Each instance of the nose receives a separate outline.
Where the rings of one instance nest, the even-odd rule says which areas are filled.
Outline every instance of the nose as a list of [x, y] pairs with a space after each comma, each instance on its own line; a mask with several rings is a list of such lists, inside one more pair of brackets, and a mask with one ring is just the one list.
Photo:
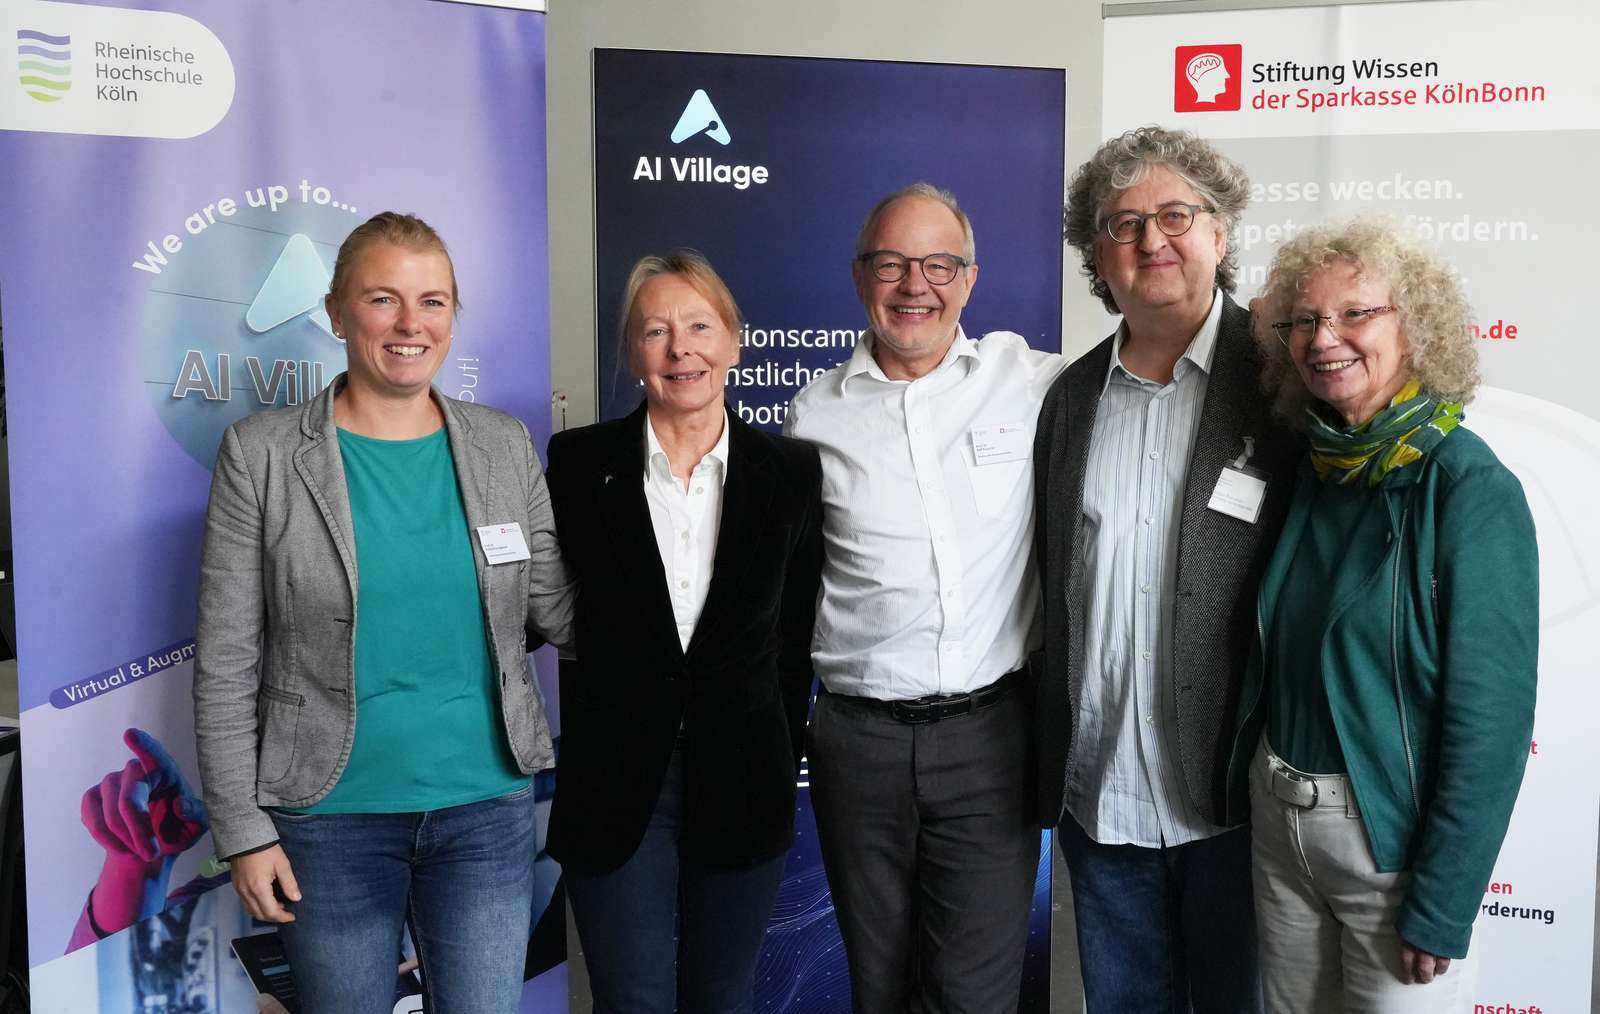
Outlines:
[[673, 325], [667, 329], [665, 350], [669, 358], [675, 360], [682, 358], [690, 352], [689, 336], [687, 330]]
[[1342, 340], [1332, 326], [1332, 321], [1325, 317], [1319, 317], [1316, 321], [1312, 334], [1308, 342], [1308, 348], [1325, 349], [1339, 344]]
[[909, 294], [914, 294], [926, 291], [929, 285], [923, 270], [923, 261], [911, 261], [906, 264], [906, 273], [900, 281], [898, 287], [900, 291]]
[[422, 328], [421, 317], [416, 307], [411, 305], [402, 303], [396, 326], [403, 334], [412, 335], [419, 334]]
[[1142, 252], [1151, 253], [1157, 252], [1169, 244], [1169, 238], [1157, 227], [1156, 220], [1153, 216], [1143, 220], [1137, 246]]

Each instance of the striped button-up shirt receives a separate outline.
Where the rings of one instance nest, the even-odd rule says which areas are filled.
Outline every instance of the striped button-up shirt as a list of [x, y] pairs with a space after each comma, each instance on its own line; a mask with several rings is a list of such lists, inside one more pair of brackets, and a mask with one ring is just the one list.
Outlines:
[[1085, 617], [1083, 690], [1067, 767], [1066, 805], [1091, 839], [1104, 844], [1175, 845], [1215, 835], [1222, 830], [1203, 819], [1188, 801], [1178, 763], [1172, 648], [1173, 607], [1183, 492], [1206, 391], [1223, 301], [1214, 297], [1211, 312], [1174, 368], [1172, 382], [1162, 385], [1136, 376], [1121, 364], [1120, 349], [1127, 336], [1125, 323], [1118, 336], [1096, 416], [1083, 485], [1085, 602], [1073, 604]]

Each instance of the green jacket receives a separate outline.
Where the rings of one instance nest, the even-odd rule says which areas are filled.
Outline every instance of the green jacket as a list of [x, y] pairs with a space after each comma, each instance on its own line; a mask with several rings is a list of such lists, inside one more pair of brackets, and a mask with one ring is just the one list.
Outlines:
[[[1478, 436], [1458, 427], [1423, 460], [1393, 471], [1372, 495], [1382, 498], [1390, 522], [1384, 538], [1352, 542], [1331, 597], [1330, 618], [1321, 634], [1321, 671], [1341, 747], [1378, 870], [1412, 873], [1395, 922], [1398, 933], [1413, 946], [1440, 956], [1462, 958], [1515, 803], [1531, 744], [1537, 671], [1538, 571], [1534, 526], [1521, 486]], [[1257, 596], [1257, 640], [1243, 683], [1240, 725], [1229, 762], [1229, 824], [1248, 816], [1247, 770], [1265, 720], [1262, 660], [1266, 617], [1280, 590], [1309, 514], [1314, 477], [1308, 463], [1301, 469], [1293, 502]]]

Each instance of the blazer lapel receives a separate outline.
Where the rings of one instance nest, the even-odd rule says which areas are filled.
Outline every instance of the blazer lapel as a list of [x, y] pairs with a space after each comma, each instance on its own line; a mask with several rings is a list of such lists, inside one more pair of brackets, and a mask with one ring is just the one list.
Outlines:
[[482, 601], [487, 615], [490, 609], [489, 586], [487, 576], [487, 559], [477, 535], [477, 528], [484, 526], [522, 520], [514, 517], [491, 517], [490, 512], [490, 494], [494, 477], [494, 456], [476, 441], [470, 422], [458, 411], [456, 405], [435, 393], [434, 398], [444, 420], [469, 533]]
[[682, 649], [643, 484], [645, 461], [644, 408], [642, 404], [621, 424], [613, 451], [603, 465], [592, 473], [593, 495], [599, 516], [598, 534], [612, 546], [621, 572], [626, 574], [649, 621], [656, 629], [659, 639], [680, 654]]
[[1066, 393], [1066, 412], [1069, 418], [1061, 469], [1060, 496], [1054, 500], [1056, 507], [1069, 513], [1065, 524], [1056, 526], [1056, 530], [1065, 533], [1066, 543], [1057, 547], [1057, 561], [1066, 561], [1068, 578], [1066, 591], [1068, 603], [1080, 603], [1084, 577], [1084, 554], [1080, 551], [1083, 523], [1083, 494], [1086, 478], [1087, 459], [1106, 376], [1117, 335], [1113, 335], [1085, 355], [1085, 367], [1071, 375]]
[[1255, 351], [1248, 330], [1248, 313], [1225, 295], [1220, 296], [1225, 302], [1212, 359], [1212, 365], [1185, 482], [1179, 546], [1193, 546], [1202, 536], [1198, 529], [1215, 516], [1207, 507], [1223, 466], [1244, 452], [1243, 436], [1250, 436], [1259, 442], [1265, 440], [1265, 432], [1254, 432], [1249, 420], [1258, 415], [1244, 410], [1250, 399], [1265, 399], [1266, 394], [1252, 389], [1254, 372], [1248, 368]]
[[769, 463], [749, 427], [730, 412], [728, 416], [729, 436], [729, 461], [724, 483], [722, 507], [711, 580], [705, 602], [688, 648], [690, 654], [708, 638], [722, 618], [737, 613], [741, 603], [739, 593], [760, 528], [769, 520], [768, 507], [774, 493], [774, 480]]
[[302, 443], [293, 456], [295, 469], [305, 483], [329, 530], [346, 574], [353, 602], [358, 596], [358, 578], [354, 542], [354, 532], [348, 492], [333, 419], [333, 402], [335, 394], [343, 387], [344, 377], [342, 373], [306, 407], [301, 416]]

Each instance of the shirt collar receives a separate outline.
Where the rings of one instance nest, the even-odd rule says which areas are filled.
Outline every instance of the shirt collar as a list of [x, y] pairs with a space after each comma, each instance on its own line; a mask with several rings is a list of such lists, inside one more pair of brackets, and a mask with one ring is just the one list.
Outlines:
[[[852, 378], [864, 374], [884, 383], [906, 383], [888, 378], [872, 354], [872, 346], [876, 339], [875, 333], [868, 331], [856, 345], [846, 365], [841, 387], [845, 387]], [[963, 327], [958, 322], [955, 338], [942, 361], [928, 376], [932, 376], [944, 370], [959, 359], [966, 359], [969, 372], [978, 368], [981, 364], [976, 344], [966, 336]]]
[[[670, 463], [655, 431], [648, 410], [644, 413], [645, 421], [646, 455], [646, 477], [653, 475], [663, 481], [672, 482]], [[727, 468], [730, 427], [724, 414], [723, 427], [718, 440], [701, 461], [701, 465], [714, 464], [719, 483], [724, 483]]]
[[[1220, 326], [1220, 321], [1224, 300], [1220, 289], [1214, 289], [1213, 298], [1210, 311], [1174, 369], [1174, 379], [1178, 376], [1185, 359], [1209, 376]], [[1115, 338], [1102, 390], [1107, 386], [1118, 369], [1130, 377], [1137, 376], [1121, 365], [1120, 350], [1129, 335], [1125, 318], [1119, 325]]]

